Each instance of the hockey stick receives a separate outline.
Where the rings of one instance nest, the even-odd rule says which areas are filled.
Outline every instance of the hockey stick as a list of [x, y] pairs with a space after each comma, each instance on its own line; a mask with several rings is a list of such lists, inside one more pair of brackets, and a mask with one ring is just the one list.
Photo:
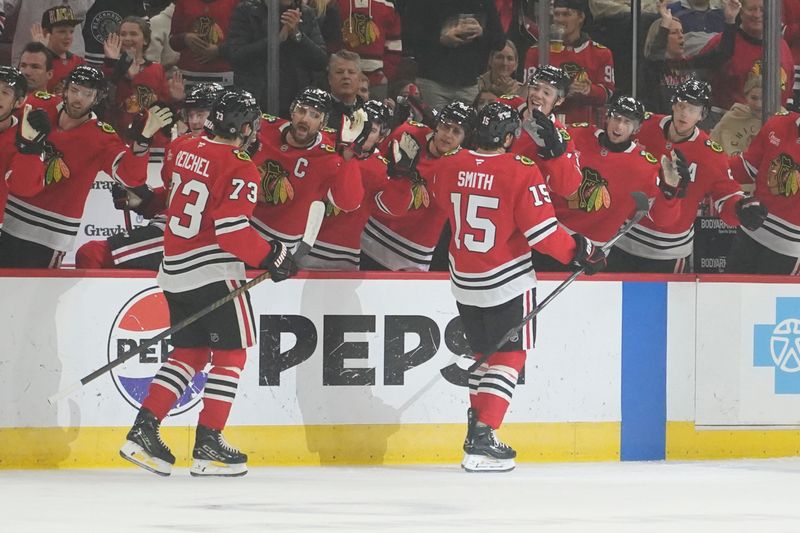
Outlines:
[[[524, 317], [522, 321], [508, 331], [493, 348], [491, 352], [481, 355], [468, 369], [471, 374], [493, 355], [499, 351], [509, 340], [518, 335], [528, 322], [534, 318], [562, 292], [583, 273], [585, 269], [579, 268], [560, 284], [534, 309]], [[619, 239], [623, 236], [635, 225], [648, 214], [650, 207], [648, 197], [642, 191], [633, 191], [631, 195], [637, 208], [632, 216], [618, 231], [611, 239], [602, 246], [603, 251], [607, 253]]]
[[125, 228], [129, 235], [132, 229], [132, 223], [131, 219], [130, 210], [127, 206], [123, 209], [123, 213]]
[[[127, 352], [102, 367], [97, 369], [76, 382], [49, 397], [48, 402], [52, 405], [73, 393], [98, 377], [124, 363], [133, 357], [140, 354], [167, 337], [184, 328], [239, 296], [263, 281], [269, 278], [269, 272], [266, 271], [233, 291], [227, 295], [152, 338], [141, 343], [138, 347]], [[325, 215], [325, 204], [320, 201], [315, 201], [310, 205], [305, 231], [294, 257], [299, 258], [309, 253], [316, 239]]]

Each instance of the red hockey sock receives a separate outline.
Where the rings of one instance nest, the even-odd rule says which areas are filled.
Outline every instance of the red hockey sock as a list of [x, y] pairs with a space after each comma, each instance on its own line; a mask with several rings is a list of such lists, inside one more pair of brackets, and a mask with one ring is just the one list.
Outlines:
[[163, 420], [173, 406], [183, 394], [197, 372], [202, 370], [208, 362], [209, 353], [207, 348], [175, 348], [168, 359], [159, 370], [151, 383], [147, 396], [141, 406], [151, 411], [159, 420]]
[[499, 428], [504, 418], [507, 408], [511, 401], [520, 371], [524, 365], [526, 357], [526, 351], [521, 350], [512, 352], [499, 352], [491, 356], [487, 362], [488, 367], [481, 378], [477, 388], [478, 416], [479, 421], [495, 429]]
[[224, 429], [235, 397], [241, 372], [246, 358], [246, 349], [236, 350], [215, 350], [212, 356], [212, 366], [209, 372], [203, 395], [203, 408], [199, 416], [199, 424], [220, 431]]
[[80, 247], [76, 252], [75, 259], [76, 268], [80, 269], [97, 268], [113, 268], [114, 265], [108, 241], [104, 240], [88, 241]]
[[[470, 374], [469, 379], [469, 391], [470, 407], [476, 410], [480, 410], [478, 395], [478, 384], [488, 368], [487, 362], [483, 362], [477, 369]], [[474, 356], [477, 361], [483, 354], [477, 352]]]

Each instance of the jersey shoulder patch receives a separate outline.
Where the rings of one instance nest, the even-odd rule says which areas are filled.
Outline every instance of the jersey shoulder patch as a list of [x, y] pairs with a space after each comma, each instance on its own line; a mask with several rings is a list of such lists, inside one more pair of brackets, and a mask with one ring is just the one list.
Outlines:
[[237, 159], [244, 161], [251, 161], [251, 157], [250, 156], [247, 152], [243, 150], [236, 149], [232, 152], [236, 155]]
[[592, 43], [595, 48], [602, 49], [606, 49], [607, 47], [595, 41], [592, 41]]
[[443, 158], [444, 157], [452, 156], [457, 154], [461, 151], [461, 147], [459, 146], [454, 149], [443, 154]]
[[721, 153], [723, 152], [723, 148], [720, 144], [715, 141], [711, 139], [707, 139], [705, 142], [706, 147], [707, 146], [713, 151], [717, 153]]
[[331, 153], [335, 153], [336, 151], [334, 147], [328, 144], [324, 143], [323, 143], [319, 145], [320, 149], [326, 152]]
[[520, 162], [521, 163], [526, 166], [534, 166], [535, 162], [531, 159], [525, 156], [521, 155], [515, 155], [515, 160]]
[[383, 163], [388, 166], [389, 164], [389, 160], [383, 156], [378, 154], [377, 159]]
[[789, 115], [789, 111], [784, 109], [780, 109], [782, 110], [778, 110], [775, 114], [777, 116], [784, 116]]
[[54, 97], [54, 95], [46, 91], [34, 91], [33, 96], [39, 99], [46, 100], [48, 100]]
[[648, 151], [642, 150], [641, 152], [640, 150], [640, 155], [644, 157], [649, 163], [653, 164], [657, 164], [658, 162], [657, 158], [652, 154]]
[[321, 128], [321, 131], [325, 132], [329, 134], [337, 134], [337, 131], [329, 127], [326, 126]]
[[587, 122], [581, 122], [579, 123], [571, 123], [569, 127], [576, 128], [587, 128], [591, 125]]
[[279, 119], [278, 117], [270, 114], [263, 113], [261, 116], [262, 119], [270, 123], [274, 123], [278, 121]]
[[116, 131], [113, 126], [105, 122], [99, 121], [98, 120], [97, 125], [103, 132], [104, 132], [108, 134], [114, 134], [117, 132]]
[[652, 112], [648, 111], [646, 111], [644, 115], [644, 121], [650, 120], [654, 115]]
[[422, 123], [418, 122], [414, 120], [409, 119], [408, 121], [407, 119], [407, 124], [419, 128], [425, 128], [426, 126]]
[[567, 130], [562, 128], [558, 128], [557, 131], [562, 140], [562, 141], [567, 142], [571, 140], [571, 136]]

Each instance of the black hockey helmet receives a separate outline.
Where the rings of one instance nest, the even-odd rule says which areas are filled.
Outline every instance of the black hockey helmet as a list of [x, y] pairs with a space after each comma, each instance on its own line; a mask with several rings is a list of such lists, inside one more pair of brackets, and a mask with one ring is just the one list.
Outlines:
[[673, 104], [679, 101], [683, 101], [691, 104], [701, 106], [706, 111], [710, 106], [711, 88], [709, 84], [703, 81], [694, 79], [689, 79], [680, 84], [672, 97], [671, 102]]
[[255, 99], [249, 92], [238, 89], [232, 89], [225, 92], [216, 100], [206, 121], [205, 128], [208, 133], [226, 138], [233, 138], [240, 137], [242, 126], [249, 123], [252, 127], [253, 131], [257, 131], [261, 115], [261, 111]]
[[17, 99], [24, 97], [27, 92], [27, 81], [21, 71], [16, 68], [9, 66], [0, 66], [0, 81], [5, 83], [12, 88]]
[[473, 107], [459, 101], [454, 101], [444, 107], [437, 116], [437, 123], [448, 123], [460, 125], [468, 135], [474, 128], [477, 115]]
[[290, 111], [294, 110], [295, 106], [300, 105], [313, 107], [324, 114], [328, 115], [332, 109], [333, 105], [333, 100], [331, 95], [325, 90], [313, 87], [306, 87], [296, 96], [291, 105]]
[[370, 100], [364, 103], [363, 108], [367, 114], [371, 122], [380, 126], [382, 136], [388, 134], [393, 116], [393, 113], [391, 108], [379, 100]]
[[630, 96], [622, 95], [618, 95], [612, 99], [607, 108], [607, 116], [616, 115], [622, 116], [636, 121], [641, 124], [644, 119], [646, 111], [645, 107], [641, 102]]
[[521, 119], [519, 113], [509, 105], [497, 101], [486, 104], [477, 115], [477, 122], [473, 134], [473, 142], [478, 148], [493, 149], [503, 147], [507, 134], [516, 136], [520, 128]]
[[557, 89], [559, 96], [563, 97], [566, 95], [572, 82], [570, 76], [562, 69], [558, 67], [550, 65], [543, 65], [536, 68], [529, 78], [528, 84], [533, 85], [541, 82], [550, 84]]
[[211, 109], [216, 100], [225, 92], [225, 88], [218, 83], [213, 82], [209, 83], [204, 82], [193, 85], [187, 90], [183, 105], [184, 109]]
[[74, 68], [70, 73], [66, 79], [65, 88], [71, 83], [98, 90], [98, 100], [100, 94], [105, 92], [106, 88], [106, 81], [104, 75], [96, 68], [85, 64], [81, 64]]

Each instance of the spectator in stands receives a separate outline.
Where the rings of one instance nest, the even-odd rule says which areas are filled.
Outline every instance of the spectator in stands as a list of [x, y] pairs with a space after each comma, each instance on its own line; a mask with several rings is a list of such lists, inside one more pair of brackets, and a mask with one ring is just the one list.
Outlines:
[[722, 118], [710, 132], [710, 136], [714, 141], [718, 142], [729, 155], [737, 154], [745, 151], [754, 137], [758, 134], [762, 124], [762, 79], [760, 75], [751, 74], [748, 78], [743, 89], [746, 103], [734, 103], [731, 109], [724, 114]]
[[46, 91], [48, 82], [52, 77], [53, 64], [52, 55], [45, 45], [39, 42], [30, 42], [23, 48], [19, 64], [19, 69], [27, 80], [27, 90], [28, 94], [32, 94], [42, 91]]
[[782, 15], [784, 27], [783, 36], [791, 50], [794, 63], [794, 91], [800, 90], [800, 0], [783, 0], [783, 6]]
[[740, 7], [739, 0], [725, 0], [724, 16], [726, 23], [719, 45], [703, 53], [690, 58], [685, 55], [685, 42], [682, 25], [679, 19], [675, 18], [667, 6], [666, 0], [662, 0], [659, 4], [660, 19], [651, 24], [645, 40], [644, 53], [646, 64], [644, 71], [645, 88], [643, 100], [648, 110], [660, 114], [669, 114], [672, 110], [672, 98], [677, 87], [690, 78], [696, 78], [705, 81], [710, 79], [715, 68], [729, 59], [733, 52], [737, 31], [735, 23]]
[[[181, 101], [184, 96], [184, 88], [180, 72], [169, 79], [162, 64], [145, 60], [144, 53], [150, 44], [151, 38], [149, 23], [143, 18], [130, 16], [124, 19], [119, 28], [119, 34], [113, 33], [108, 36], [105, 46], [105, 62], [102, 70], [107, 79], [115, 86], [114, 97], [107, 110], [106, 120], [116, 128], [120, 135], [129, 140], [135, 140], [138, 131], [134, 122], [142, 119], [147, 109], [157, 102], [171, 103]], [[161, 131], [153, 139], [152, 152], [158, 147], [163, 155], [163, 148], [169, 140]]]
[[684, 55], [689, 56], [696, 55], [703, 48], [713, 36], [723, 31], [725, 26], [725, 17], [723, 9], [713, 7], [710, 0], [680, 0], [679, 2], [671, 3], [668, 7], [672, 14], [682, 25], [684, 36]]
[[340, 12], [338, 4], [335, 0], [304, 0], [307, 5], [313, 9], [322, 37], [327, 49], [330, 49], [342, 41]]
[[404, 55], [415, 58], [419, 68], [416, 84], [429, 105], [438, 110], [454, 100], [470, 104], [478, 94], [477, 79], [486, 67], [490, 53], [505, 47], [506, 41], [495, 3], [491, 0], [440, 0], [434, 3], [427, 0], [407, 0], [402, 22]]
[[83, 34], [86, 50], [84, 57], [87, 63], [98, 68], [102, 67], [104, 60], [104, 44], [109, 34], [119, 32], [119, 26], [122, 20], [129, 16], [145, 17], [147, 13], [146, 7], [151, 3], [145, 0], [95, 0], [89, 8], [83, 26]]
[[[573, 80], [564, 102], [556, 113], [563, 114], [567, 123], [581, 123], [602, 124], [605, 116], [604, 107], [615, 89], [614, 72], [614, 61], [611, 51], [604, 46], [593, 41], [582, 28], [592, 19], [587, 0], [555, 0], [553, 12], [554, 28], [563, 32], [559, 42], [556, 30], [551, 37], [553, 41], [550, 51], [550, 65], [561, 67]], [[539, 64], [539, 46], [533, 46], [528, 51], [525, 59], [526, 81]]]
[[[5, 13], [9, 20], [16, 17], [16, 30], [13, 37], [11, 61], [11, 65], [17, 65], [23, 49], [27, 43], [31, 41], [31, 28], [36, 24], [41, 24], [42, 15], [46, 10], [54, 7], [66, 5], [70, 7], [77, 19], [84, 19], [94, 0], [0, 0], [0, 4], [5, 3]], [[84, 39], [81, 35], [81, 26], [78, 25], [70, 51], [77, 56], [83, 57], [85, 52]]]
[[34, 24], [31, 30], [32, 39], [46, 45], [52, 54], [53, 58], [53, 72], [46, 89], [52, 93], [60, 93], [63, 86], [63, 81], [76, 66], [85, 63], [83, 58], [70, 52], [74, 38], [75, 28], [81, 21], [76, 18], [71, 8], [67, 5], [54, 7], [44, 11], [41, 18], [41, 24]]
[[170, 43], [173, 49], [181, 54], [177, 65], [182, 71], [186, 86], [201, 82], [211, 83], [215, 82], [230, 88], [234, 83], [232, 67], [227, 58], [220, 55], [225, 40], [229, 35], [229, 25], [232, 14], [240, 0], [180, 0], [176, 5], [172, 20]]
[[488, 68], [490, 69], [478, 78], [478, 88], [479, 92], [489, 91], [498, 95], [506, 95], [527, 93], [527, 89], [523, 91], [523, 85], [517, 80], [513, 78], [518, 66], [518, 59], [517, 48], [511, 41], [507, 41], [505, 46], [502, 50], [494, 51], [490, 54]]
[[342, 117], [346, 115], [351, 115], [354, 109], [362, 107], [365, 101], [358, 95], [359, 88], [360, 64], [360, 55], [345, 49], [330, 55], [328, 66], [328, 82], [330, 89], [330, 93], [333, 98], [333, 105], [327, 121], [328, 128], [339, 131], [341, 125]]
[[355, 52], [361, 57], [360, 69], [369, 79], [372, 96], [381, 100], [387, 97], [387, 88], [389, 81], [394, 79], [397, 66], [400, 60], [402, 51], [401, 36], [401, 21], [392, 4], [384, 0], [336, 0], [342, 17], [341, 32], [341, 42], [332, 48], [333, 51], [345, 49]]
[[180, 57], [180, 54], [173, 50], [169, 43], [172, 19], [175, 8], [175, 4], [171, 2], [161, 11], [150, 18], [151, 38], [150, 44], [145, 51], [145, 58], [150, 61], [160, 63], [164, 66], [165, 69], [173, 66], [177, 64]]
[[[762, 41], [764, 17], [763, 0], [742, 0], [739, 27], [734, 43], [734, 51], [730, 59], [718, 68], [712, 80], [712, 89], [715, 109], [711, 109], [720, 114], [729, 109], [737, 102], [744, 103], [742, 91], [747, 77], [751, 72], [760, 74], [763, 51]], [[780, 75], [781, 99], [782, 104], [791, 96], [792, 89], [791, 78], [794, 68], [791, 52], [785, 40], [781, 39], [779, 54], [781, 69]], [[702, 52], [708, 51], [720, 45], [722, 35], [718, 35], [711, 39]]]
[[[313, 10], [307, 6], [291, 7], [297, 3], [290, 0], [281, 0], [281, 20], [279, 61], [280, 77], [278, 114], [288, 118], [290, 105], [299, 91], [310, 84], [315, 71], [324, 71], [327, 60], [325, 48]], [[266, 60], [268, 26], [266, 3], [260, 0], [244, 0], [235, 8], [231, 17], [228, 37], [222, 48], [222, 54], [233, 66], [236, 86], [252, 93], [261, 107], [266, 110], [267, 66]]]

